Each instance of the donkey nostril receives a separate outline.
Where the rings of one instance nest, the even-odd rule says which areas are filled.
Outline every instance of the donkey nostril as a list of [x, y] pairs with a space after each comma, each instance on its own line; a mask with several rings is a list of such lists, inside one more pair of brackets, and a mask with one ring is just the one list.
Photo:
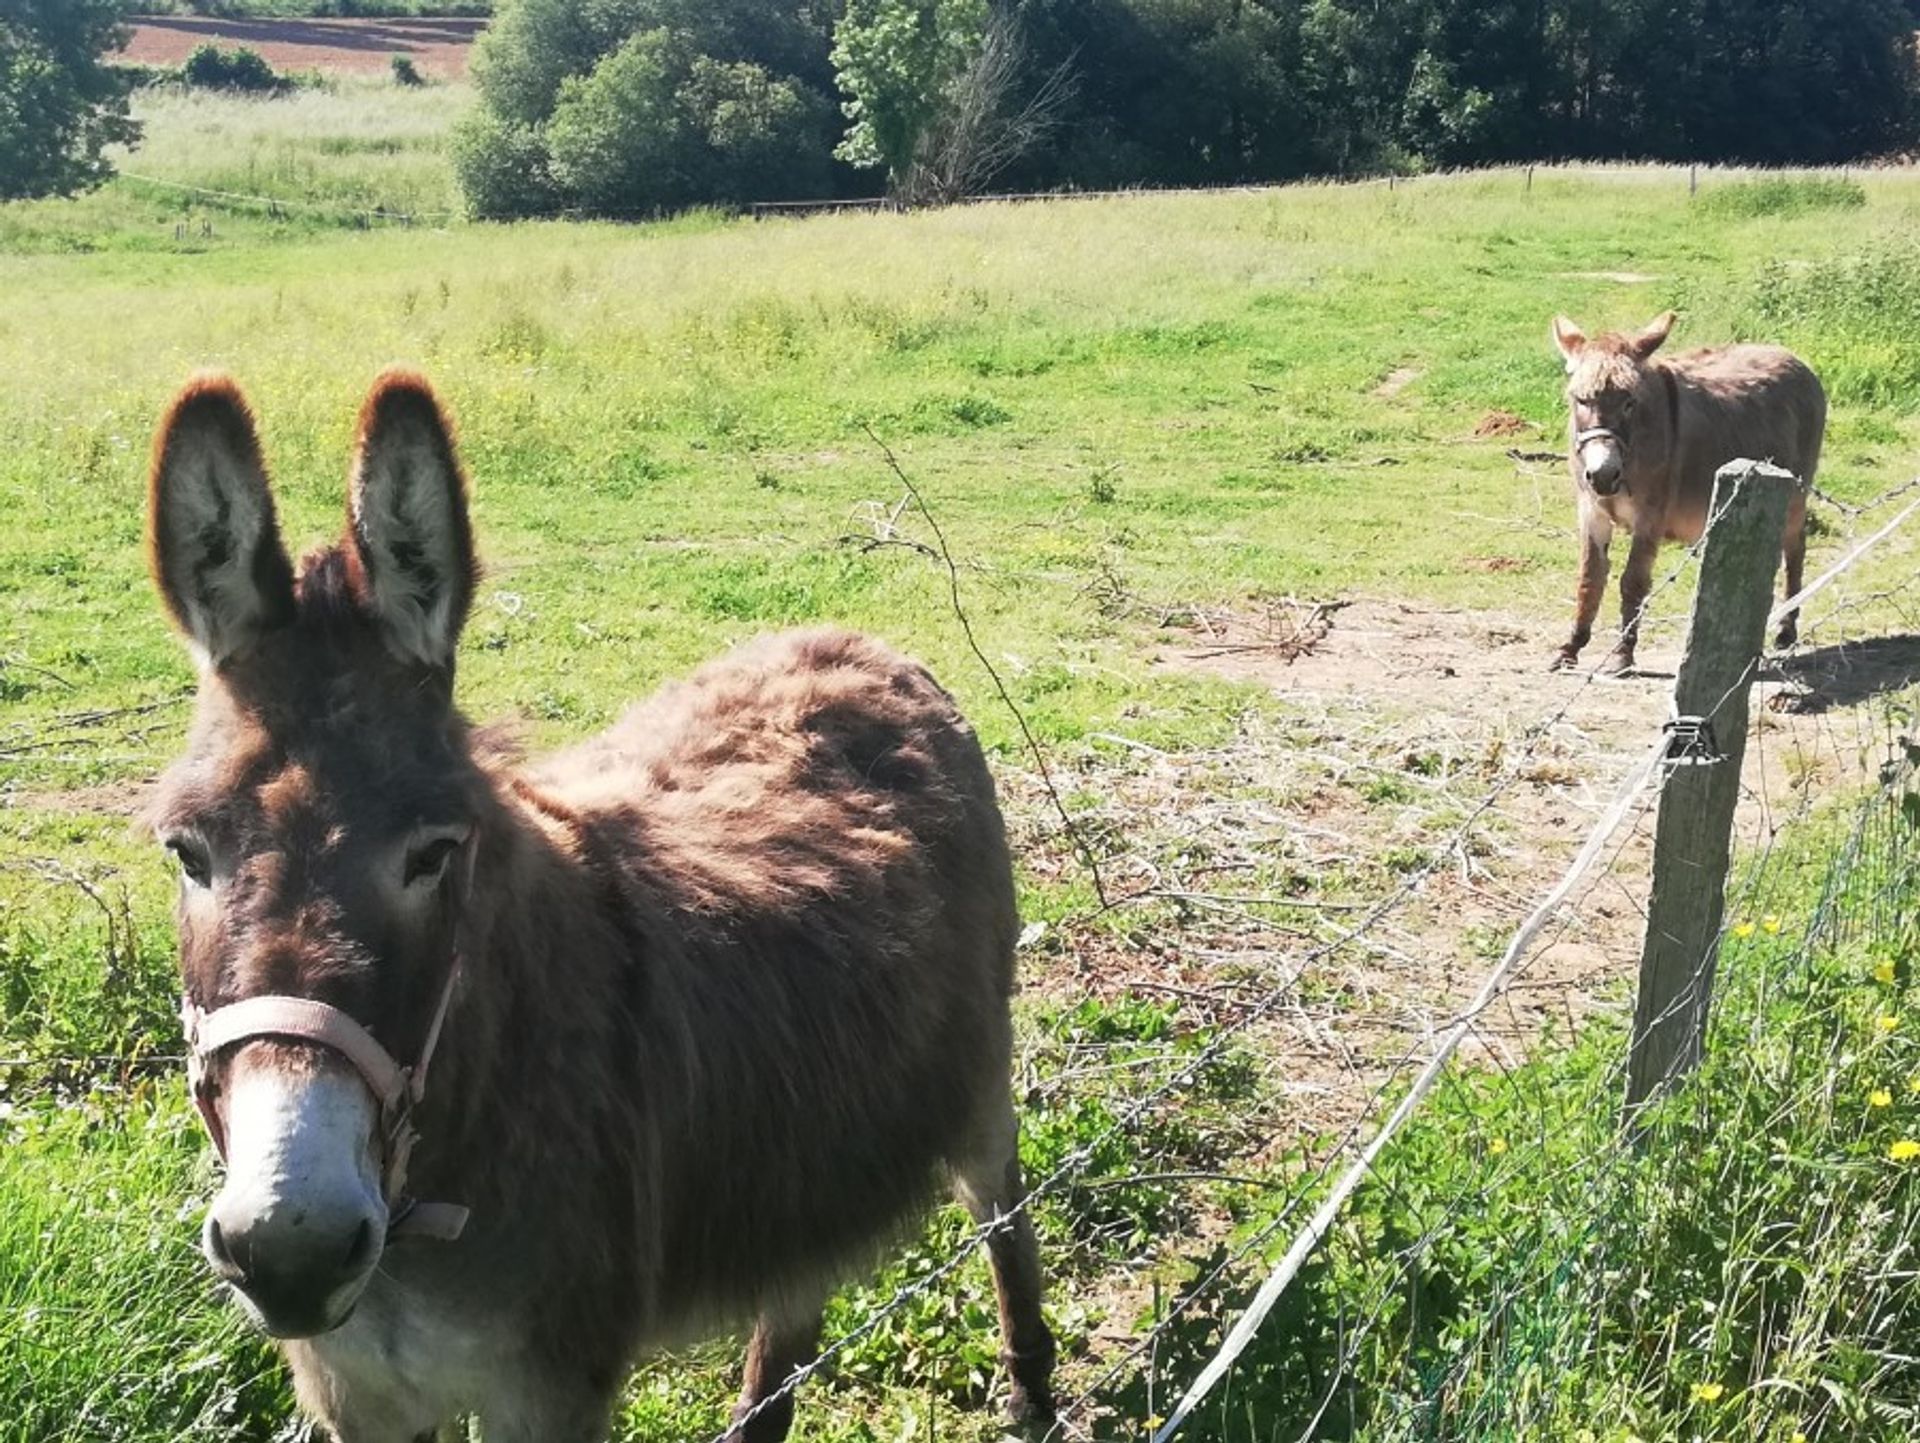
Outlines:
[[206, 1248], [217, 1270], [231, 1280], [239, 1277], [242, 1271], [233, 1256], [229, 1242], [217, 1219], [209, 1216], [205, 1230]]
[[347, 1253], [344, 1266], [349, 1273], [358, 1273], [372, 1261], [377, 1242], [375, 1231], [370, 1221], [362, 1220]]

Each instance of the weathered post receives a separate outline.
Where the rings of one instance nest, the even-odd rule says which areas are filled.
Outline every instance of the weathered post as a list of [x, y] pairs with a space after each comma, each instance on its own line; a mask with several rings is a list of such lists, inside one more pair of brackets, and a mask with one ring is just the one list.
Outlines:
[[1786, 509], [1799, 480], [1777, 467], [1745, 460], [1728, 463], [1716, 476], [1694, 607], [1674, 689], [1674, 710], [1658, 806], [1651, 887], [1628, 1070], [1626, 1119], [1630, 1132], [1642, 1108], [1699, 1061], [1709, 1010], [1755, 665], [1761, 655], [1774, 576], [1779, 566]]

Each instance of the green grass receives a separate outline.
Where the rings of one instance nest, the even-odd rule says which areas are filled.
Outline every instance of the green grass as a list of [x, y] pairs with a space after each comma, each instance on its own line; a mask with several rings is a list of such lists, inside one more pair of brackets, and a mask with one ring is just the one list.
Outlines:
[[[1685, 1090], [1652, 1116], [1642, 1152], [1623, 1146], [1618, 1130], [1625, 1020], [1604, 1021], [1510, 1069], [1458, 1070], [1397, 1142], [1192, 1434], [1234, 1442], [1295, 1437], [1319, 1414], [1315, 1437], [1385, 1443], [1448, 1440], [1804, 1439], [1897, 1443], [1920, 1427], [1920, 1377], [1905, 1342], [1920, 1322], [1912, 1249], [1920, 1202], [1920, 1046], [1913, 1034], [1914, 943], [1920, 939], [1920, 799], [1911, 774], [1860, 805], [1846, 798], [1800, 827], [1736, 883], [1706, 1062]], [[1164, 1338], [1163, 1375], [1184, 1381], [1208, 1356], [1260, 1273], [1242, 1262], [1229, 1285], [1181, 1317]], [[1262, 1201], [1244, 1215], [1236, 1242], [1260, 1242], [1275, 1211]]]
[[1768, 216], [1791, 215], [1820, 210], [1861, 208], [1868, 202], [1865, 188], [1855, 180], [1829, 176], [1771, 176], [1760, 179], [1737, 181], [1709, 189], [1698, 204], [1708, 214], [1729, 219], [1746, 220]]
[[122, 251], [203, 254], [233, 246], [308, 239], [349, 229], [447, 222], [461, 207], [447, 161], [447, 130], [472, 97], [466, 84], [397, 85], [387, 76], [313, 76], [286, 93], [262, 96], [192, 89], [171, 82], [135, 90], [131, 112], [145, 129], [140, 144], [115, 156], [121, 174], [102, 189], [80, 198], [0, 205], [0, 254]]
[[[231, 368], [256, 400], [289, 534], [296, 546], [339, 531], [348, 427], [376, 369], [396, 359], [428, 369], [458, 416], [489, 576], [466, 634], [460, 689], [472, 713], [520, 718], [535, 745], [576, 738], [664, 679], [763, 627], [827, 619], [875, 629], [928, 660], [972, 713], [1005, 777], [1025, 777], [1019, 734], [952, 617], [944, 571], [909, 547], [858, 545], [902, 492], [867, 428], [895, 450], [942, 522], [979, 639], [1058, 767], [1068, 805], [1090, 817], [1139, 757], [1100, 737], [1177, 750], [1226, 747], [1251, 717], [1315, 745], [1291, 700], [1151, 665], [1167, 610], [1271, 596], [1375, 596], [1507, 612], [1550, 649], [1571, 577], [1566, 483], [1516, 471], [1506, 448], [1553, 448], [1563, 423], [1548, 317], [1619, 326], [1683, 305], [1680, 343], [1759, 335], [1803, 348], [1836, 395], [1824, 489], [1859, 500], [1901, 475], [1920, 431], [1920, 270], [1909, 257], [1920, 183], [1895, 173], [1861, 179], [1864, 205], [1725, 211], [1689, 201], [1685, 172], [1474, 174], [1399, 186], [1127, 198], [757, 223], [701, 214], [658, 226], [385, 224], [357, 212], [452, 210], [442, 137], [465, 92], [349, 83], [263, 102], [152, 91], [140, 99], [149, 137], [126, 169], [175, 183], [318, 204], [280, 217], [123, 178], [91, 198], [0, 207], [0, 516], [0, 1089], [0, 1439], [269, 1437], [286, 1399], [261, 1353], [211, 1301], [190, 1247], [207, 1180], [179, 1088], [164, 865], [110, 810], [177, 745], [191, 672], [148, 592], [141, 550], [142, 469], [154, 416], [194, 366]], [[1297, 1158], [1246, 1161], [1285, 1116], [1275, 1072], [1254, 1048], [1219, 1058], [1181, 1103], [1110, 1139], [1114, 1120], [1214, 1034], [1214, 1014], [1087, 997], [1074, 948], [1133, 946], [1172, 912], [1103, 916], [1036, 802], [1017, 806], [1025, 911], [1056, 929], [1026, 954], [1037, 993], [1020, 1007], [1031, 1166], [1094, 1146], [1094, 1172], [1041, 1209], [1067, 1339], [1126, 1332], [1194, 1258], [1181, 1239], [1227, 1216], [1258, 1226], [1244, 1185], [1141, 1181], [1229, 1168], [1291, 1178]], [[986, 1278], [976, 1265], [850, 1357], [838, 1385], [808, 1390], [809, 1437], [852, 1440], [928, 1429], [985, 1437]], [[716, 1425], [731, 1385], [726, 1345], [649, 1366], [635, 1384], [622, 1437], [691, 1438]], [[1412, 844], [1286, 883], [1351, 896], [1396, 880], [1428, 855]], [[841, 1324], [944, 1249], [964, 1225], [943, 1214], [909, 1257], [835, 1306]], [[1444, 763], [1428, 758], [1348, 783], [1383, 808], [1404, 804]], [[1895, 545], [1868, 576], [1899, 577], [1914, 554]], [[1536, 429], [1477, 439], [1494, 410]]]

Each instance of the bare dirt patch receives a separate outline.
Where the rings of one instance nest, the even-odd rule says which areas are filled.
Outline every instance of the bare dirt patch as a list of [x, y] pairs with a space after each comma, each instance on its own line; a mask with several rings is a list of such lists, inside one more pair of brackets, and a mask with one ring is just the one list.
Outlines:
[[408, 56], [418, 68], [447, 79], [465, 75], [472, 44], [487, 22], [477, 18], [319, 19], [256, 19], [185, 16], [156, 16], [136, 19], [127, 47], [116, 57], [127, 62], [157, 66], [177, 66], [201, 45], [245, 46], [257, 51], [278, 71], [385, 72], [395, 54]]
[[1389, 399], [1396, 397], [1424, 373], [1418, 368], [1409, 366], [1400, 366], [1391, 371], [1377, 384], [1372, 388], [1371, 394], [1376, 398]]
[[1532, 429], [1531, 424], [1517, 414], [1503, 410], [1493, 410], [1485, 414], [1475, 425], [1473, 435], [1478, 438], [1508, 437], [1520, 434]]
[[1646, 284], [1662, 279], [1660, 275], [1621, 270], [1617, 271], [1580, 271], [1561, 273], [1563, 278], [1583, 280], [1595, 280], [1624, 285], [1635, 285]]
[[[1560, 620], [1360, 599], [1332, 606], [1286, 598], [1158, 615], [1155, 666], [1267, 686], [1279, 704], [1250, 710], [1233, 739], [1216, 748], [1167, 751], [1115, 731], [1055, 768], [1082, 835], [1100, 855], [1108, 905], [1030, 935], [1022, 970], [1031, 991], [1059, 999], [1130, 995], [1178, 1003], [1189, 1025], [1232, 1026], [1257, 1016], [1246, 1037], [1267, 1082], [1259, 1115], [1246, 1118], [1260, 1165], [1311, 1139], [1335, 1139], [1362, 1120], [1383, 1081], [1427, 1050], [1473, 994], [1519, 924], [1560, 877], [1627, 775], [1663, 734], [1680, 640], [1680, 618], [1665, 617], [1642, 638], [1642, 671], [1621, 681], [1548, 671]], [[1466, 1065], [1507, 1066], [1531, 1053], [1549, 1031], [1563, 1037], [1629, 1006], [1644, 922], [1653, 815], [1650, 790], [1461, 1053]], [[1751, 847], [1802, 803], [1866, 776], [1869, 700], [1899, 676], [1920, 675], [1920, 637], [1793, 659], [1760, 679], [1745, 765], [1740, 844]], [[1002, 773], [1019, 857], [1040, 876], [1071, 877], [1081, 868], [1038, 778], [1017, 769]], [[1824, 697], [1798, 712], [1772, 708], [1773, 696]]]

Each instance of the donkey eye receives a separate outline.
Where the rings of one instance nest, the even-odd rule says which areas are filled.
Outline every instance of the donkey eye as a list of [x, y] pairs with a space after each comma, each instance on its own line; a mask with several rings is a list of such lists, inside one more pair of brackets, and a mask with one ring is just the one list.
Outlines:
[[183, 876], [194, 886], [203, 887], [210, 885], [211, 877], [211, 859], [204, 845], [197, 840], [187, 836], [174, 836], [166, 839], [164, 844], [179, 866]]
[[420, 882], [437, 879], [445, 870], [447, 865], [462, 844], [462, 838], [443, 836], [427, 840], [409, 851], [405, 862], [404, 885], [411, 886]]
[[1634, 411], [1636, 404], [1636, 400], [1631, 397], [1624, 399], [1622, 406], [1622, 415], [1629, 415]]

